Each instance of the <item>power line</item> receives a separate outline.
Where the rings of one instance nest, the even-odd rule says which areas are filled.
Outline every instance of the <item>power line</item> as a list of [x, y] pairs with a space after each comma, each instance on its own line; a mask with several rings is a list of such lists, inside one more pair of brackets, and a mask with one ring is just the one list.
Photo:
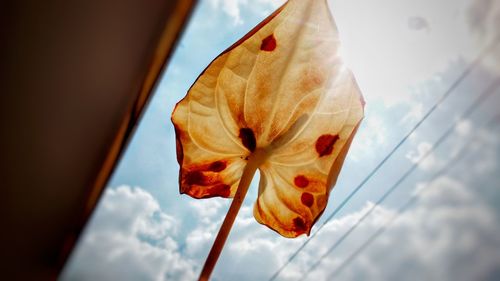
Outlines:
[[311, 272], [320, 264], [322, 260], [340, 245], [383, 201], [399, 187], [401, 183], [405, 181], [406, 178], [414, 172], [421, 162], [425, 160], [429, 155], [447, 139], [453, 132], [458, 123], [466, 118], [483, 102], [489, 97], [500, 84], [500, 79], [496, 79], [481, 95], [477, 97], [474, 101], [464, 112], [440, 137], [424, 155], [407, 170], [379, 199], [362, 217], [358, 219], [354, 225], [350, 227], [348, 231], [343, 234], [318, 260], [318, 261], [311, 266], [305, 273], [300, 280], [304, 280], [308, 275]]
[[[397, 211], [395, 215], [391, 217], [388, 221], [373, 234], [361, 245], [339, 265], [337, 269], [330, 275], [328, 279], [331, 280], [337, 276], [369, 246], [382, 234], [391, 226], [393, 222], [397, 220], [403, 213], [407, 211], [409, 207], [416, 203], [420, 198], [420, 194], [427, 190], [432, 182], [433, 182], [441, 176], [446, 173], [469, 154], [466, 152], [470, 152], [468, 145], [463, 145], [461, 148], [453, 158], [449, 160], [447, 165], [433, 175], [426, 185], [420, 189], [405, 202]], [[500, 118], [500, 115], [498, 115], [490, 120], [486, 126], [488, 126], [492, 123]]]
[[269, 279], [269, 281], [275, 280], [284, 269], [305, 247], [330, 220], [337, 215], [337, 214], [358, 191], [365, 185], [392, 156], [407, 140], [413, 133], [443, 102], [472, 71], [489, 52], [497, 45], [498, 40], [494, 40], [492, 44], [483, 49], [479, 54], [459, 76], [429, 110], [383, 159], [375, 167], [335, 209], [317, 229], [287, 260]]

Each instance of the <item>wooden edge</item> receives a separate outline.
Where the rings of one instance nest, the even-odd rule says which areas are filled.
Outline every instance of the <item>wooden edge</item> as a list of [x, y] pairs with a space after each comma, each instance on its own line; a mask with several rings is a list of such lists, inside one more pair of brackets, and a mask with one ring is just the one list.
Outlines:
[[[165, 68], [171, 56], [193, 10], [197, 0], [183, 0], [178, 2], [172, 13], [166, 22], [155, 51], [152, 56], [150, 65], [142, 84], [141, 88], [135, 101], [130, 105], [112, 142], [103, 163], [85, 198], [82, 213], [78, 215], [74, 228], [69, 230], [66, 236], [60, 251], [56, 275], [59, 275], [63, 269], [68, 258], [75, 246], [80, 235], [97, 204], [114, 170], [125, 151], [141, 118], [144, 109], [151, 97], [160, 78], [161, 73]], [[54, 276], [55, 281], [58, 276]]]

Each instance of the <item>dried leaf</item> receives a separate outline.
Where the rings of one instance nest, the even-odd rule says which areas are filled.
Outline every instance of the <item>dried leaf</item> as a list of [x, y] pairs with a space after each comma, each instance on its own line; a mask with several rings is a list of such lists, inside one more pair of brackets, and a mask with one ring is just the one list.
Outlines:
[[337, 31], [325, 0], [290, 0], [235, 44], [216, 58], [199, 77], [183, 99], [177, 105], [171, 117], [176, 129], [178, 159], [180, 166], [180, 191], [196, 198], [219, 196], [230, 197], [234, 195], [244, 168], [257, 150], [267, 156], [259, 167], [261, 175], [258, 198], [254, 208], [254, 215], [257, 221], [287, 237], [293, 237], [307, 233], [326, 207], [330, 191], [334, 185], [356, 129], [363, 116], [363, 100], [351, 71], [346, 68], [338, 52], [340, 45]]

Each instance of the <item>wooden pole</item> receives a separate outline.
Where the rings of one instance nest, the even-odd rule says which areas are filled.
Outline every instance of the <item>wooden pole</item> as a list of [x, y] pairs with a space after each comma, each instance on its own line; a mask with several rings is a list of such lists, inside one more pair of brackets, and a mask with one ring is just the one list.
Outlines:
[[256, 150], [249, 158], [248, 164], [245, 167], [236, 192], [229, 209], [218, 233], [213, 245], [205, 262], [203, 269], [200, 274], [198, 281], [208, 281], [227, 239], [233, 224], [246, 195], [256, 170], [265, 159], [267, 153], [264, 151]]

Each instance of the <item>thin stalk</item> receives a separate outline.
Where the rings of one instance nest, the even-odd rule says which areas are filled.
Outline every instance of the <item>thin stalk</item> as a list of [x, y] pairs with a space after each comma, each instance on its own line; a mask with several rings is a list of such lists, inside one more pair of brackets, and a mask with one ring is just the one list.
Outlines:
[[245, 167], [236, 192], [229, 209], [218, 233], [213, 245], [205, 262], [203, 269], [200, 274], [198, 281], [208, 281], [224, 246], [233, 224], [246, 195], [254, 175], [257, 169], [265, 160], [267, 153], [263, 150], [256, 150], [249, 158], [248, 163]]

